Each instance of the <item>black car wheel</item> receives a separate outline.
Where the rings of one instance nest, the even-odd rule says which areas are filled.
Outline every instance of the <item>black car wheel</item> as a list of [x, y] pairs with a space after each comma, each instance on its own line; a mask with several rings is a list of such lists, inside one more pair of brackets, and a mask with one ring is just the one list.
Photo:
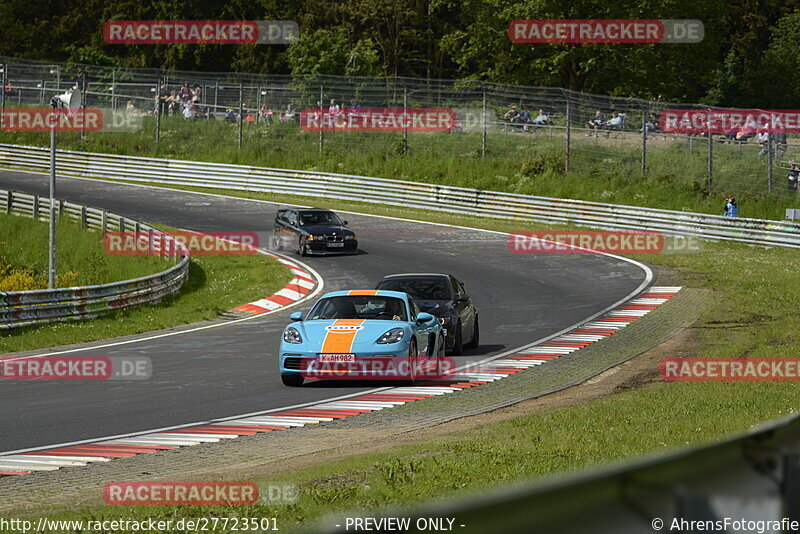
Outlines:
[[304, 381], [304, 376], [297, 374], [299, 375], [281, 375], [281, 379], [283, 384], [290, 387], [298, 387], [302, 385]]
[[476, 314], [474, 323], [473, 336], [471, 340], [465, 347], [471, 349], [478, 348], [480, 340], [479, 323], [478, 317]]
[[451, 354], [456, 355], [461, 355], [463, 352], [463, 347], [462, 326], [460, 322], [458, 322], [455, 332], [454, 338], [454, 342], [453, 346], [451, 350]]
[[300, 256], [308, 256], [307, 240], [302, 237], [299, 239], [298, 252]]

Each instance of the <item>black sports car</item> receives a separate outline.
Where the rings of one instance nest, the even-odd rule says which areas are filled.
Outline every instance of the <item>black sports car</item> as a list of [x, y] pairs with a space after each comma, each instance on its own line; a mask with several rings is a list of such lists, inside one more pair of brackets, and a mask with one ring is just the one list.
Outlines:
[[432, 314], [439, 319], [446, 331], [446, 345], [451, 354], [460, 355], [464, 348], [476, 348], [479, 344], [479, 326], [478, 313], [464, 287], [463, 283], [453, 276], [448, 274], [426, 273], [409, 273], [385, 276], [377, 285], [376, 289], [407, 292], [422, 311]]
[[358, 250], [358, 245], [355, 233], [346, 227], [347, 223], [332, 211], [323, 209], [285, 209], [278, 211], [275, 221], [275, 226], [272, 241], [272, 247], [276, 250], [288, 250], [295, 249], [301, 256], [321, 254], [339, 253], [356, 254]]

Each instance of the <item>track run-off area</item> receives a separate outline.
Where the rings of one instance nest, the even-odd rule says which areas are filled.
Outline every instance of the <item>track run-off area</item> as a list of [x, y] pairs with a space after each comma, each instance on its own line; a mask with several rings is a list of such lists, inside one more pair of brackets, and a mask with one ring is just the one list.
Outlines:
[[[240, 320], [208, 322], [116, 340], [91, 343], [77, 348], [32, 351], [13, 357], [33, 357], [50, 354], [121, 357], [146, 356], [152, 360], [152, 379], [143, 381], [0, 381], [0, 398], [4, 408], [0, 414], [0, 453], [23, 450], [146, 431], [296, 406], [363, 393], [387, 383], [317, 382], [296, 389], [283, 386], [278, 373], [278, 339], [292, 311], [307, 311], [314, 298], [266, 314]], [[320, 275], [323, 291], [371, 288], [385, 275], [404, 272], [440, 272], [453, 274], [464, 282], [481, 316], [481, 346], [455, 358], [459, 364], [498, 356], [574, 327], [640, 293], [653, 279], [649, 267], [630, 259], [600, 254], [514, 254], [509, 250], [507, 234], [341, 211], [357, 235], [362, 253], [356, 255], [301, 258], [290, 252], [283, 253]], [[283, 204], [143, 186], [59, 176], [57, 198], [115, 212], [133, 219], [197, 231], [257, 232], [266, 249], [275, 213]], [[49, 193], [46, 175], [17, 171], [1, 171], [1, 188], [42, 195]], [[253, 301], [266, 296], [253, 294]]]

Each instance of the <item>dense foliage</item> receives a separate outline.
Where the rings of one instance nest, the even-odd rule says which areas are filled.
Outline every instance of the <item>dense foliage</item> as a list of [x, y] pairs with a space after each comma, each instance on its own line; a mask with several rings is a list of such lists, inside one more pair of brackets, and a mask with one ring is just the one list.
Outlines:
[[[186, 0], [182, 2], [114, 0], [5, 0], [0, 3], [0, 55], [35, 59], [139, 67], [162, 67], [188, 70], [378, 75], [448, 78], [471, 78], [499, 82], [566, 87], [589, 92], [726, 105], [788, 108], [800, 105], [800, 90], [791, 78], [800, 61], [800, 0], [618, 0], [306, 0]], [[699, 44], [614, 45], [610, 44], [536, 45], [510, 43], [505, 33], [509, 21], [521, 18], [578, 18], [701, 19], [705, 25], [705, 41]], [[295, 20], [301, 25], [301, 40], [290, 46], [148, 45], [107, 45], [102, 38], [102, 26], [107, 20]]]

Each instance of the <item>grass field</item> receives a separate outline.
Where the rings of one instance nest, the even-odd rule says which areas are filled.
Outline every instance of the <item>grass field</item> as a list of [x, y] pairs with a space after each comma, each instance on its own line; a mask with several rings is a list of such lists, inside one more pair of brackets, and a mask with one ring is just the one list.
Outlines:
[[[100, 507], [62, 514], [58, 518], [170, 518], [214, 516], [225, 517], [277, 517], [281, 530], [290, 530], [331, 512], [360, 508], [371, 509], [401, 504], [428, 503], [437, 498], [568, 472], [647, 454], [711, 441], [769, 419], [780, 417], [800, 409], [800, 393], [793, 383], [661, 383], [567, 408], [549, 409], [482, 427], [469, 433], [447, 435], [418, 444], [398, 446], [384, 452], [359, 455], [314, 464], [299, 471], [283, 471], [269, 481], [291, 481], [301, 485], [301, 498], [294, 506], [214, 507]], [[797, 274], [800, 270], [800, 258], [794, 250], [774, 248], [768, 249], [725, 243], [706, 243], [703, 253], [647, 257], [647, 263], [667, 266], [685, 280], [685, 286], [713, 289], [712, 303], [695, 326], [698, 342], [695, 355], [708, 357], [763, 356], [796, 356], [800, 351], [800, 316], [795, 312], [800, 296]], [[505, 231], [544, 227], [539, 224], [487, 220], [395, 208], [313, 200], [323, 207], [405, 217]], [[244, 192], [243, 196], [285, 201], [290, 199]], [[296, 197], [293, 202], [308, 203], [309, 199]]]
[[[193, 256], [190, 266], [189, 278], [178, 294], [165, 298], [160, 304], [140, 306], [114, 312], [92, 320], [62, 323], [0, 331], [0, 352], [5, 353], [79, 343], [144, 332], [214, 318], [233, 307], [272, 294], [291, 280], [290, 271], [277, 261], [262, 255], [220, 255]], [[101, 233], [82, 231], [77, 223], [61, 220], [57, 232], [57, 267], [71, 286], [105, 283], [145, 276], [168, 268], [172, 264], [153, 256], [115, 256], [104, 253]], [[28, 276], [16, 278], [25, 281], [34, 280], [40, 285], [47, 286], [47, 246], [48, 226], [46, 222], [35, 222], [30, 218], [0, 214], [0, 255], [13, 267], [29, 269]]]
[[[417, 181], [508, 192], [720, 214], [726, 197], [735, 194], [739, 199], [741, 217], [783, 219], [786, 207], [798, 207], [798, 199], [786, 193], [786, 171], [776, 171], [773, 184], [776, 195], [767, 195], [767, 158], [758, 158], [758, 145], [714, 144], [714, 183], [710, 194], [707, 186], [708, 142], [699, 138], [678, 140], [658, 135], [648, 141], [647, 174], [641, 177], [641, 136], [633, 131], [619, 137], [586, 137], [577, 129], [572, 136], [571, 172], [564, 174], [565, 139], [562, 131], [542, 129], [536, 134], [488, 132], [486, 158], [481, 157], [482, 134], [477, 132], [452, 134], [409, 134], [408, 152], [404, 154], [402, 134], [348, 133], [325, 134], [320, 152], [319, 134], [301, 132], [295, 124], [245, 125], [242, 150], [237, 149], [237, 126], [217, 121], [187, 122], [180, 118], [164, 117], [160, 142], [155, 141], [153, 118], [146, 116], [143, 129], [137, 132], [89, 134], [83, 141], [78, 134], [60, 134], [59, 147], [66, 149], [333, 172]], [[0, 142], [48, 146], [48, 134], [30, 133], [0, 133]], [[785, 158], [795, 157], [800, 151], [793, 139]]]

